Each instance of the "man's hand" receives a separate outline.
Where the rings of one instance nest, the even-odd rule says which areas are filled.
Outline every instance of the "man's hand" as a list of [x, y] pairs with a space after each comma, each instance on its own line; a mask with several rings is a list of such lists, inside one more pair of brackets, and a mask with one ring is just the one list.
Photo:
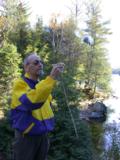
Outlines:
[[55, 79], [57, 79], [60, 74], [64, 71], [64, 68], [65, 64], [63, 63], [56, 63], [58, 64], [53, 64], [53, 67], [51, 71], [50, 76]]

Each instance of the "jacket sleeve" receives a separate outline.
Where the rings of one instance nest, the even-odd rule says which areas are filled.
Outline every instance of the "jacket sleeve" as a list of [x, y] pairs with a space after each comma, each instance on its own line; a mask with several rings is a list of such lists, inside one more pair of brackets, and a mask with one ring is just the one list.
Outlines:
[[21, 79], [16, 81], [14, 84], [12, 98], [12, 103], [11, 107], [14, 108], [19, 107], [20, 109], [27, 110], [31, 110], [36, 109], [41, 107], [43, 103], [47, 100], [47, 98], [51, 97], [50, 95], [56, 82], [57, 81], [53, 79], [49, 76], [44, 80], [40, 81], [35, 87], [35, 89], [30, 89], [28, 85]]

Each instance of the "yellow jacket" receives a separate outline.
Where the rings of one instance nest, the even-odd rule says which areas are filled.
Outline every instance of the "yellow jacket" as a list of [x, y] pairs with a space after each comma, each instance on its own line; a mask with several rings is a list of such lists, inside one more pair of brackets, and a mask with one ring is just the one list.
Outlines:
[[57, 81], [53, 79], [49, 76], [44, 80], [40, 81], [40, 82], [32, 80], [29, 78], [28, 74], [25, 74], [25, 76], [21, 78], [18, 79], [14, 82], [12, 96], [11, 109], [12, 127], [24, 133], [25, 134], [34, 135], [38, 135], [46, 133], [54, 129], [54, 115], [51, 108], [50, 103], [52, 99], [51, 93], [53, 89], [56, 82]]

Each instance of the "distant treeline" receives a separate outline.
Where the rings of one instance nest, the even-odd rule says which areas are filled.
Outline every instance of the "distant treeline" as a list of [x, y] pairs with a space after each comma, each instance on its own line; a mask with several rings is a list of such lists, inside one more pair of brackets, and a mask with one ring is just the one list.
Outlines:
[[118, 69], [112, 69], [112, 74], [119, 74], [120, 76], [120, 68], [116, 68]]

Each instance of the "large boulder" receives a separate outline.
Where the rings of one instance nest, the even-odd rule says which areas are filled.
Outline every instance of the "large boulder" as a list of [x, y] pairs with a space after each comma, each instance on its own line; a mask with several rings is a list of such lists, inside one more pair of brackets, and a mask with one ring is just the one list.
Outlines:
[[104, 121], [106, 119], [107, 109], [107, 108], [103, 102], [97, 102], [95, 103], [90, 105], [88, 109], [89, 109], [89, 119], [93, 119], [100, 120]]
[[80, 118], [81, 116], [81, 119], [89, 120], [93, 120], [102, 122], [106, 120], [107, 110], [107, 108], [103, 102], [95, 102], [97, 103], [90, 104], [88, 107], [88, 109], [81, 111]]
[[96, 102], [96, 103], [89, 105], [88, 109], [92, 111], [90, 112], [95, 112], [106, 115], [107, 111], [107, 108], [103, 102]]

